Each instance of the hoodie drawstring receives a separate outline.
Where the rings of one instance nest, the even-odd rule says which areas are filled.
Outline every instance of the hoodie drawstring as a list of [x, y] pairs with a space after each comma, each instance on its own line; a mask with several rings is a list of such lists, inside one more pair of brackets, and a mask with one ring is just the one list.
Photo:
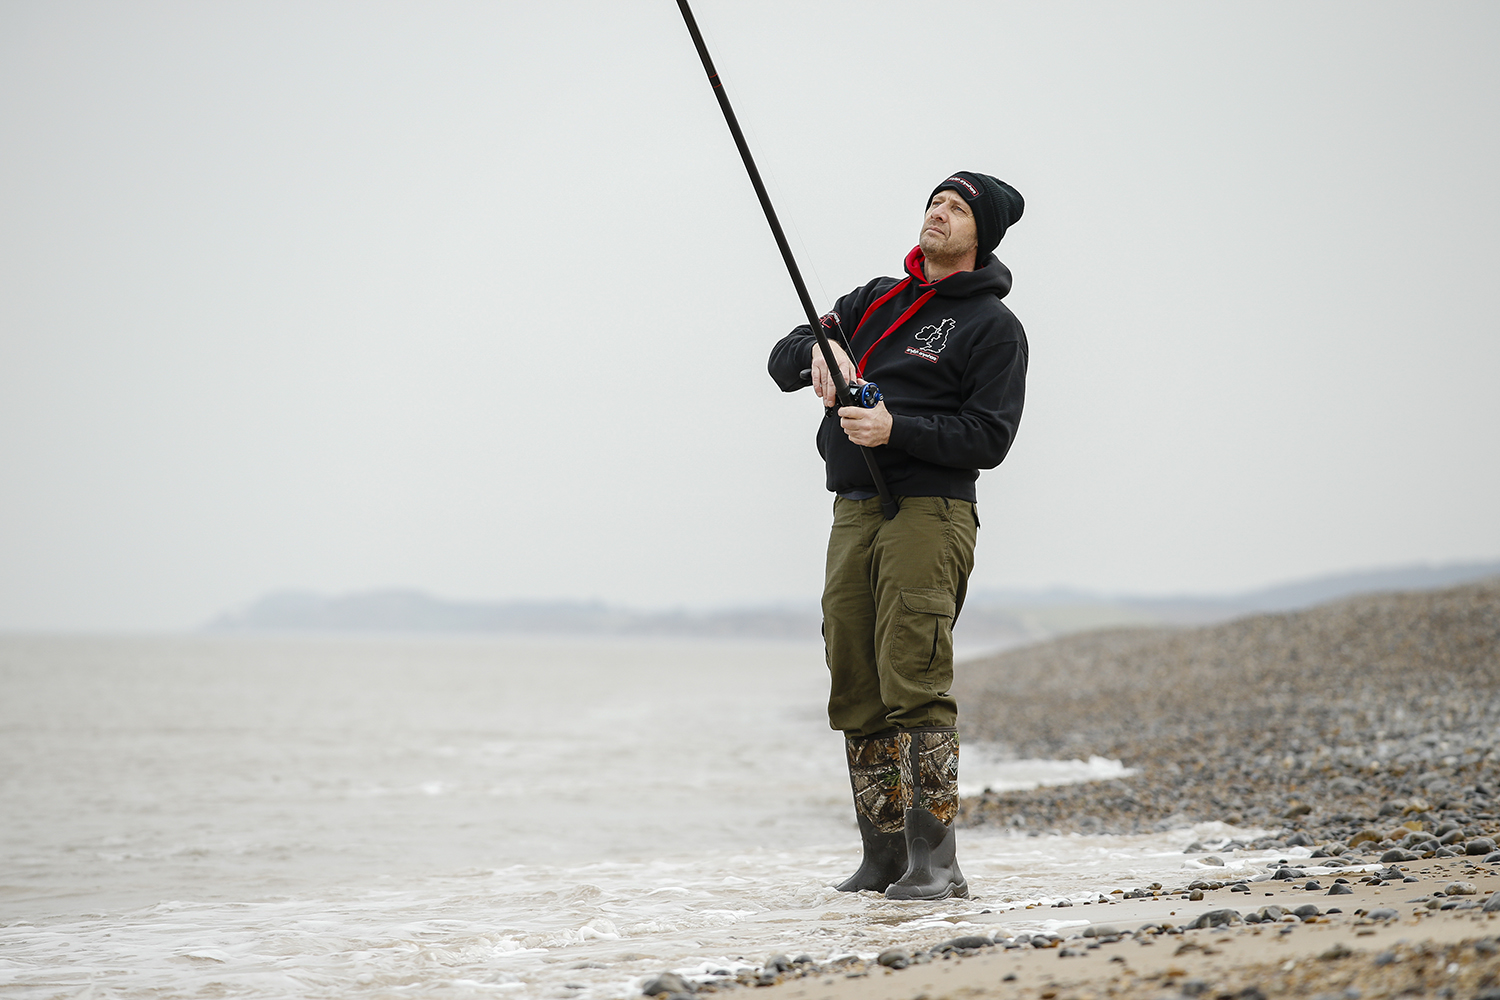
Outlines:
[[[856, 377], [862, 377], [867, 361], [875, 348], [893, 333], [933, 297], [937, 293], [935, 288], [919, 296], [871, 346], [862, 355], [856, 367]], [[865, 312], [851, 340], [856, 338], [865, 321], [880, 307], [910, 284], [912, 278], [906, 277], [887, 293], [875, 301]]]

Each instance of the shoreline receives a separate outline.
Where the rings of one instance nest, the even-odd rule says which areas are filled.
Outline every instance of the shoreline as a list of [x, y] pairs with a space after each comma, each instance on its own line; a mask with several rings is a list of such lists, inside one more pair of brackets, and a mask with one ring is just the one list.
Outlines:
[[[759, 973], [690, 985], [698, 996], [762, 986], [767, 1000], [915, 1000], [945, 997], [1056, 1000], [1182, 996], [1254, 1000], [1258, 997], [1325, 995], [1340, 1000], [1370, 1000], [1407, 993], [1493, 1000], [1500, 994], [1500, 865], [1467, 858], [1430, 859], [1401, 866], [1400, 881], [1368, 880], [1391, 869], [1368, 858], [1332, 869], [1311, 858], [1286, 859], [1323, 873], [1295, 881], [1269, 878], [1274, 868], [1263, 868], [1242, 892], [1233, 883], [1185, 877], [1180, 885], [1122, 891], [1115, 898], [1072, 907], [1065, 916], [1088, 922], [1056, 933], [1012, 937], [987, 926], [1015, 919], [1016, 910], [973, 916], [954, 925], [957, 935], [921, 948], [890, 948], [874, 961], [848, 956], [823, 963], [772, 956]], [[648, 977], [645, 987], [680, 983]], [[1300, 918], [1291, 912], [1310, 906], [1319, 912]], [[1327, 895], [1334, 884], [1349, 886], [1346, 893]], [[1268, 906], [1271, 920], [1251, 922]]]
[[[1072, 636], [960, 665], [955, 690], [963, 739], [1001, 745], [1017, 758], [1116, 758], [1136, 773], [1107, 781], [980, 794], [964, 798], [959, 826], [1034, 834], [1144, 834], [1214, 822], [1266, 832], [1252, 839], [1188, 845], [1181, 875], [1089, 900], [1034, 904], [1021, 911], [997, 901], [991, 912], [954, 914], [952, 936], [872, 962], [852, 955], [823, 962], [774, 956], [760, 968], [698, 991], [752, 984], [793, 1000], [968, 997], [1067, 1000], [1186, 997], [1239, 1000], [1322, 995], [1328, 1000], [1366, 1000], [1412, 992], [1460, 1000], [1500, 1000], [1500, 594], [1500, 579], [1433, 592], [1369, 595], [1296, 613], [1262, 615], [1198, 629], [1116, 629]], [[936, 915], [939, 904], [911, 905], [909, 917], [880, 908], [864, 936], [888, 941], [890, 927]], [[1033, 926], [1048, 918], [1058, 922], [1041, 946], [1004, 934], [1003, 925]], [[1311, 921], [1280, 913], [1272, 923], [1245, 921], [1268, 904], [1319, 909]], [[1219, 928], [1182, 929], [1213, 911], [1238, 912]], [[1471, 891], [1447, 896], [1451, 883], [1470, 883]]]

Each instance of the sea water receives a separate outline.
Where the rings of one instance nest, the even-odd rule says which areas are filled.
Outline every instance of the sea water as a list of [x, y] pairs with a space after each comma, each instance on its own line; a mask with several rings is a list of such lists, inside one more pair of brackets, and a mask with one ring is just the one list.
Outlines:
[[[981, 919], [1011, 932], [1068, 926], [1075, 911], [1036, 906], [1182, 874], [1186, 842], [1229, 832], [1211, 825], [1141, 837], [1031, 837], [1007, 832], [961, 831], [959, 850], [974, 898], [912, 905], [831, 888], [857, 865], [859, 853], [840, 736], [825, 724], [826, 676], [819, 647], [789, 643], [418, 638], [109, 638], [0, 636], [0, 987], [6, 996], [295, 997], [621, 997], [637, 995], [644, 977], [668, 968], [705, 976], [761, 964], [769, 954], [870, 955], [894, 943], [938, 941]], [[1119, 776], [1129, 761], [1006, 761], [987, 746], [964, 746], [964, 788], [1008, 788]]]

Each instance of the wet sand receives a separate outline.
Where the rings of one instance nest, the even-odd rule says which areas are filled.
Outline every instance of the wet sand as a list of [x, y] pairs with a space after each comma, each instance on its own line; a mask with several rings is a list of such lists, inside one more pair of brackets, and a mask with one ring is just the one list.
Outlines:
[[[1500, 895], [1500, 869], [1453, 858], [1406, 866], [1419, 881], [1371, 886], [1353, 881], [1352, 893], [1332, 897], [1288, 883], [1253, 883], [1249, 894], [1223, 887], [1204, 891], [1202, 900], [1188, 901], [1165, 889], [1149, 897], [1074, 909], [1093, 922], [1041, 947], [996, 945], [936, 951], [901, 969], [863, 963], [806, 976], [786, 975], [762, 996], [792, 1000], [914, 1000], [921, 997], [975, 997], [1083, 1000], [1093, 997], [1236, 997], [1321, 996], [1350, 1000], [1407, 995], [1469, 998], [1500, 994]], [[1307, 921], [1290, 915], [1269, 923], [1246, 924], [1242, 917], [1268, 905], [1290, 909], [1311, 904], [1326, 912]], [[1182, 929], [1202, 914], [1234, 910], [1232, 922], [1216, 928]], [[1474, 886], [1471, 896], [1434, 895], [1456, 881]], [[1442, 910], [1444, 903], [1474, 903], [1469, 909]], [[1396, 914], [1372, 920], [1387, 908]]]

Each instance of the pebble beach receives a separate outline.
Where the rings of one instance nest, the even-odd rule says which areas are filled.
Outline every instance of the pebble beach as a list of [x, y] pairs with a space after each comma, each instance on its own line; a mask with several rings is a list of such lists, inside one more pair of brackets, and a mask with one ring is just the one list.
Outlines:
[[1187, 844], [1180, 878], [1118, 886], [1091, 899], [1025, 904], [1032, 919], [1049, 910], [1057, 931], [1010, 934], [1020, 914], [1003, 902], [955, 922], [954, 933], [886, 949], [875, 957], [769, 956], [760, 968], [717, 979], [649, 978], [642, 992], [676, 997], [752, 986], [796, 1000], [851, 997], [932, 1000], [947, 996], [1091, 1000], [1098, 997], [1363, 1000], [1408, 996], [1500, 1000], [1500, 580], [1432, 592], [1365, 596], [1303, 612], [1258, 616], [1198, 630], [1120, 629], [1073, 636], [961, 665], [957, 686], [963, 738], [1003, 745], [1018, 757], [1120, 759], [1134, 772], [1114, 780], [1020, 791], [987, 791], [964, 799], [960, 825], [972, 831], [1005, 827], [1021, 835], [1141, 834], [1210, 823], [1238, 833]]
[[1298, 613], [1258, 616], [1207, 628], [1188, 630], [1123, 629], [1074, 636], [964, 665], [957, 688], [963, 736], [1007, 745], [1017, 756], [1116, 757], [1138, 772], [1120, 780], [1024, 792], [988, 793], [964, 803], [968, 825], [1007, 825], [1028, 831], [1140, 833], [1211, 820], [1272, 831], [1257, 843], [1267, 847], [1342, 841], [1362, 835], [1389, 846], [1392, 828], [1413, 820], [1440, 839], [1459, 828], [1462, 838], [1495, 835], [1500, 797], [1500, 580], [1432, 592], [1366, 596]]

